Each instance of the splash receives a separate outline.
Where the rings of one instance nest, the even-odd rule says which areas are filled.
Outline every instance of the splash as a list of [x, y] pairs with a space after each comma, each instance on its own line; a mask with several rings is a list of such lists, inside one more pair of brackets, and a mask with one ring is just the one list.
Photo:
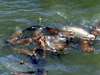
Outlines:
[[63, 13], [58, 11], [56, 12], [57, 14], [58, 15], [64, 18], [65, 19], [67, 19], [67, 16]]

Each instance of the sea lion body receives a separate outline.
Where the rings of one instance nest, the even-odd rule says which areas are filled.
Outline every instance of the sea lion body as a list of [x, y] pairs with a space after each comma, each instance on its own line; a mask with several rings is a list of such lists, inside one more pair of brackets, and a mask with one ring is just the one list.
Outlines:
[[[59, 29], [60, 28], [56, 29], [58, 28], [53, 28], [42, 26], [34, 26], [27, 28], [22, 31], [22, 34], [20, 38], [16, 40], [16, 39], [13, 41], [11, 38], [11, 42], [9, 43], [13, 43], [14, 42], [14, 44], [14, 45], [17, 44], [21, 45], [19, 44], [26, 45], [24, 44], [29, 45], [32, 43], [36, 43], [37, 45], [36, 49], [37, 48], [41, 48], [45, 50], [55, 51], [54, 52], [56, 51], [54, 50], [59, 51], [60, 49], [64, 50], [63, 49], [71, 47], [70, 45], [72, 45], [69, 43], [73, 43], [73, 45], [75, 41], [77, 41], [76, 44], [80, 44], [79, 45], [83, 51], [86, 50], [84, 51], [89, 52], [93, 51], [92, 48], [91, 41], [94, 41], [96, 38], [94, 34], [90, 33], [84, 29], [83, 28], [75, 27], [65, 26]], [[30, 32], [31, 34], [31, 35], [27, 37], [27, 36]], [[100, 30], [96, 28], [96, 31], [98, 31]], [[86, 41], [88, 43], [83, 43]], [[13, 37], [15, 38], [16, 38], [17, 37]], [[30, 40], [31, 37], [31, 42]], [[14, 41], [18, 41], [16, 42], [15, 42]], [[23, 37], [24, 35], [24, 39]], [[76, 40], [77, 39], [79, 40]]]

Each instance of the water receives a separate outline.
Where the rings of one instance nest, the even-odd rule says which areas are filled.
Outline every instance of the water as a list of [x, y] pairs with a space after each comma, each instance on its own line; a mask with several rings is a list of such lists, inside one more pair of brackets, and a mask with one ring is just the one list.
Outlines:
[[[30, 26], [35, 24], [39, 24], [49, 26], [59, 27], [65, 25], [76, 26], [83, 27], [87, 28], [93, 26], [95, 22], [100, 21], [100, 0], [0, 0], [0, 55], [1, 57], [8, 56], [12, 54], [14, 54], [14, 52], [12, 52], [11, 48], [4, 43], [4, 39], [5, 41], [9, 36], [12, 33], [19, 29], [23, 29]], [[80, 52], [80, 50], [74, 49], [72, 50], [70, 54], [60, 56], [60, 57], [55, 56], [51, 56], [47, 57], [48, 64], [47, 64], [46, 68], [48, 71], [48, 75], [99, 75], [100, 73], [100, 43], [99, 41], [93, 46], [97, 49], [96, 50], [94, 54], [85, 54]], [[23, 71], [24, 69], [24, 68], [16, 65], [19, 65], [13, 62], [12, 63], [6, 63], [0, 64], [0, 71], [1, 75], [11, 75], [10, 73], [14, 66], [16, 66], [16, 69], [14, 70], [18, 70]], [[7, 68], [7, 64], [12, 66], [9, 67], [9, 65]], [[100, 39], [99, 36], [98, 39]], [[25, 69], [26, 71], [27, 69], [27, 68]], [[10, 67], [10, 71], [9, 69]]]

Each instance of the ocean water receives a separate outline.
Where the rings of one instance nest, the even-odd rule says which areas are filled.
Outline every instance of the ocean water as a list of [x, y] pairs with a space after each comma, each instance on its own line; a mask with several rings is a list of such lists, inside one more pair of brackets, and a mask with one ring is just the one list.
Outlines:
[[[26, 71], [34, 69], [31, 67], [27, 67], [27, 65], [20, 65], [17, 63], [21, 60], [20, 58], [15, 55], [17, 55], [5, 42], [5, 41], [10, 35], [11, 34], [17, 30], [21, 30], [33, 25], [37, 25], [50, 26], [59, 27], [67, 25], [70, 26], [77, 26], [86, 28], [87, 30], [92, 27], [90, 26], [95, 26], [95, 23], [100, 21], [100, 0], [0, 0], [0, 75], [12, 75], [10, 74], [14, 71]], [[48, 75], [100, 75], [100, 37], [98, 37], [97, 40], [98, 41], [94, 43], [94, 46], [96, 49], [95, 53], [89, 54], [82, 53], [80, 49], [79, 48], [71, 49], [70, 53], [65, 55], [57, 56], [48, 56], [46, 60], [47, 62], [45, 66], [45, 68], [48, 72]], [[22, 58], [25, 59], [25, 57]], [[10, 62], [8, 61], [11, 60]]]

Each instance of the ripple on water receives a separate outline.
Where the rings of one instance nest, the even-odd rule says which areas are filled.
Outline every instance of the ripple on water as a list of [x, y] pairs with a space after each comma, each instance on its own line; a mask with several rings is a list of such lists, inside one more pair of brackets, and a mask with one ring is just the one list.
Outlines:
[[76, 72], [80, 71], [80, 67], [82, 66], [75, 65], [71, 66], [67, 66], [62, 64], [52, 64], [47, 66], [46, 65], [46, 69], [49, 71], [50, 70], [55, 71], [56, 70], [66, 72], [72, 73], [70, 72]]

